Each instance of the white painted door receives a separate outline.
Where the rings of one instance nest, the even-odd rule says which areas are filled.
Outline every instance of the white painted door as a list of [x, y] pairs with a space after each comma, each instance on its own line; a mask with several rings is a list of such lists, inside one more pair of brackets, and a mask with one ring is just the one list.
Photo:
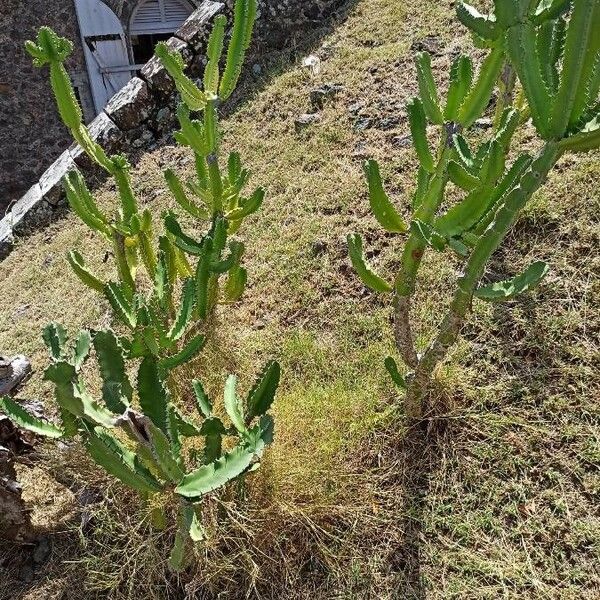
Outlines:
[[132, 77], [136, 67], [130, 64], [126, 40], [121, 22], [111, 9], [100, 0], [75, 0], [75, 4], [83, 43], [86, 62], [94, 104], [97, 114], [101, 111], [111, 97], [127, 84]]

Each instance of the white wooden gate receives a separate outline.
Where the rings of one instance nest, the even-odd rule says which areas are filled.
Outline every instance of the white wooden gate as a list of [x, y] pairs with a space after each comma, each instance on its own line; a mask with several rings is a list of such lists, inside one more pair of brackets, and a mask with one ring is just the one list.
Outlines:
[[136, 69], [135, 65], [131, 65], [125, 36], [121, 22], [111, 9], [100, 0], [75, 0], [77, 15], [84, 48], [87, 69], [96, 113], [100, 112], [112, 96], [128, 83]]

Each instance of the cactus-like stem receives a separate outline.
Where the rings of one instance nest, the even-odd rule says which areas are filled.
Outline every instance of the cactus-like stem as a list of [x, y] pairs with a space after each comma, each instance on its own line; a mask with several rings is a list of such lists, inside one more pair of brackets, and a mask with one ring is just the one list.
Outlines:
[[[439, 207], [443, 197], [448, 178], [447, 169], [452, 150], [448, 143], [451, 138], [451, 123], [444, 128], [440, 145], [438, 162], [428, 188], [414, 214], [412, 219], [417, 219], [425, 223], [430, 223]], [[398, 296], [406, 296], [414, 294], [415, 279], [426, 245], [419, 237], [412, 232], [407, 241], [403, 254], [401, 269], [396, 279], [395, 289]]]
[[499, 91], [495, 109], [494, 122], [495, 129], [498, 129], [500, 123], [505, 109], [513, 105], [515, 85], [516, 83], [516, 75], [515, 71], [509, 62], [506, 62], [503, 67], [498, 82]]
[[[406, 364], [410, 367], [415, 367], [418, 361], [410, 322], [411, 298], [414, 293], [416, 275], [427, 244], [412, 231], [404, 248], [401, 269], [397, 276], [395, 284], [394, 307], [394, 336], [396, 346]], [[431, 222], [443, 198], [447, 179], [447, 168], [451, 153], [451, 149], [448, 144], [451, 134], [448, 127], [444, 127], [440, 145], [438, 161], [428, 187], [413, 217], [427, 223]]]
[[559, 147], [554, 143], [547, 143], [521, 179], [520, 185], [507, 195], [493, 222], [488, 229], [479, 239], [459, 281], [450, 308], [441, 325], [438, 333], [420, 360], [408, 387], [405, 402], [406, 413], [409, 418], [418, 419], [423, 416], [423, 399], [435, 367], [444, 359], [449, 349], [456, 341], [471, 305], [474, 292], [483, 274], [485, 267], [491, 256], [498, 247], [514, 223], [520, 211], [542, 183], [560, 155]]
[[415, 349], [411, 324], [410, 320], [411, 298], [410, 296], [396, 294], [394, 298], [394, 336], [395, 344], [403, 359], [407, 366], [414, 369], [418, 363], [418, 356]]
[[135, 290], [135, 284], [131, 269], [128, 263], [125, 250], [125, 240], [124, 236], [117, 232], [115, 232], [113, 240], [113, 250], [115, 257], [120, 278], [131, 290]]

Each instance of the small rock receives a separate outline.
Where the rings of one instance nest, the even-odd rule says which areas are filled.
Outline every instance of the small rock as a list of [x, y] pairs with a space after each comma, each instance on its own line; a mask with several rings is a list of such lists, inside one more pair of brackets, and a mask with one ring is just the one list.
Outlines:
[[354, 130], [356, 131], [360, 131], [368, 129], [372, 127], [373, 125], [373, 121], [371, 118], [367, 117], [360, 117], [355, 121], [354, 126]]
[[344, 90], [344, 86], [339, 84], [326, 84], [310, 91], [310, 101], [313, 108], [317, 110], [322, 109], [326, 101], [332, 98], [340, 92]]
[[367, 146], [365, 140], [359, 140], [356, 144], [353, 150], [352, 154], [353, 158], [363, 159], [367, 158]]
[[474, 124], [474, 126], [479, 128], [482, 129], [489, 129], [493, 127], [493, 122], [491, 118], [482, 117], [482, 118], [477, 119]]
[[348, 107], [348, 112], [352, 114], [353, 115], [357, 115], [361, 112], [364, 107], [364, 103], [362, 102], [355, 102]]
[[262, 319], [257, 319], [254, 323], [253, 328], [256, 330], [260, 330], [264, 329], [267, 325], [267, 324], [266, 320]]
[[434, 35], [428, 35], [418, 40], [414, 40], [411, 45], [411, 50], [414, 52], [427, 52], [433, 56], [439, 56], [443, 55], [443, 46], [438, 36]]
[[296, 118], [294, 122], [296, 132], [299, 132], [311, 125], [320, 122], [321, 118], [319, 114], [310, 114], [306, 113], [308, 114], [303, 114]]
[[313, 54], [311, 54], [303, 59], [302, 64], [303, 67], [309, 69], [311, 73], [311, 75], [315, 76], [319, 74], [321, 69], [321, 61], [319, 57]]
[[262, 67], [260, 64], [256, 63], [252, 65], [252, 71], [255, 76], [260, 76], [262, 73]]
[[172, 115], [171, 111], [168, 107], [164, 107], [159, 110], [156, 115], [156, 120], [158, 124], [162, 124], [171, 119]]
[[44, 536], [39, 538], [34, 548], [32, 556], [32, 560], [36, 565], [40, 565], [44, 563], [49, 559], [51, 552], [51, 542], [49, 537]]
[[12, 377], [13, 373], [12, 361], [6, 357], [0, 356], [0, 379], [3, 379], [7, 378]]
[[0, 376], [0, 395], [8, 394], [20, 384], [24, 381], [27, 376], [31, 373], [31, 365], [29, 361], [26, 357], [20, 355], [10, 359], [10, 369], [12, 369], [12, 373], [8, 374], [9, 370], [5, 363], [4, 372], [6, 376]]
[[394, 136], [392, 139], [392, 145], [399, 148], [406, 148], [411, 147], [412, 143], [412, 139], [410, 135], [406, 135], [402, 136]]
[[400, 122], [399, 118], [389, 116], [391, 117], [385, 117], [380, 119], [377, 123], [377, 128], [384, 131], [392, 129], [397, 126]]
[[311, 252], [314, 257], [316, 257], [320, 256], [326, 252], [327, 248], [327, 243], [322, 240], [318, 240], [313, 243], [311, 248]]

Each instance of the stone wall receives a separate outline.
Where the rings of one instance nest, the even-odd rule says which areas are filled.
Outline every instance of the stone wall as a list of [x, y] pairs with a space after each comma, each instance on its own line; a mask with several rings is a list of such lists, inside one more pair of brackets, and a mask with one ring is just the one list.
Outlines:
[[25, 2], [21, 0], [0, 0], [0, 58], [0, 133], [0, 215], [11, 200], [19, 197], [41, 174], [49, 163], [61, 154], [70, 141], [67, 131], [60, 122], [49, 87], [47, 73], [32, 66], [31, 59], [24, 49], [25, 40], [34, 39], [40, 26], [48, 23], [49, 17], [53, 27], [62, 35], [76, 41], [75, 51], [69, 61], [68, 68], [77, 77], [87, 79], [82, 48], [79, 42], [78, 28], [72, 0], [44, 0]]
[[[90, 125], [91, 135], [110, 153], [123, 150], [126, 154], [131, 146], [141, 148], [155, 142], [157, 138], [173, 129], [176, 98], [173, 82], [158, 60], [153, 58], [142, 69], [139, 77], [133, 78], [109, 103]], [[52, 220], [57, 210], [65, 203], [61, 183], [62, 178], [70, 169], [79, 168], [85, 175], [95, 171], [95, 167], [79, 147], [74, 145], [69, 148], [64, 129], [62, 125], [51, 128], [59, 141], [53, 140], [53, 153], [58, 157], [0, 221], [0, 259], [10, 251], [15, 235], [21, 235]], [[259, 0], [260, 13], [253, 48], [254, 54], [263, 53], [274, 47], [282, 48], [291, 33], [315, 22], [321, 22], [346, 0]], [[180, 51], [193, 76], [199, 74], [193, 69], [204, 62], [206, 45], [214, 16], [220, 12], [230, 15], [234, 0], [226, 0], [226, 4], [205, 0], [167, 43], [172, 48]], [[44, 96], [49, 111], [53, 109], [54, 104], [48, 92], [47, 73], [34, 72], [41, 82], [32, 90], [25, 84], [21, 95], [30, 96], [36, 91]], [[37, 141], [38, 132], [33, 130], [25, 144], [30, 156], [35, 155], [34, 165], [39, 165], [40, 157], [48, 157], [48, 153]], [[112, 0], [117, 11], [126, 11], [129, 0]], [[74, 34], [66, 32], [72, 39]]]

